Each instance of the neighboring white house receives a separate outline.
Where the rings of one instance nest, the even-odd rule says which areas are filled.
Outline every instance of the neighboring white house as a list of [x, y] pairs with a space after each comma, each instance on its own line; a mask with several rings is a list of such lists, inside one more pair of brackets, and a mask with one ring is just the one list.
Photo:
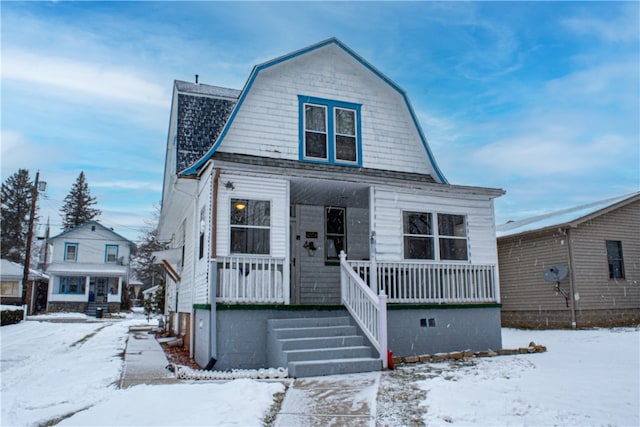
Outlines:
[[156, 253], [156, 260], [167, 269], [167, 308], [174, 332], [181, 335], [194, 358], [202, 367], [215, 359], [215, 369], [287, 366], [292, 377], [379, 369], [387, 363], [387, 349], [400, 356], [459, 350], [501, 347], [499, 294], [493, 200], [503, 194], [503, 190], [450, 185], [438, 167], [405, 91], [340, 41], [333, 38], [256, 66], [242, 91], [175, 81], [167, 146], [159, 240], [168, 243], [168, 250]]
[[46, 270], [50, 277], [48, 304], [48, 311], [53, 312], [63, 311], [84, 312], [94, 315], [97, 308], [110, 312], [118, 312], [121, 307], [122, 296], [129, 278], [130, 257], [135, 244], [96, 221], [91, 221], [49, 239], [49, 243], [52, 247], [51, 261]]
[[[24, 266], [6, 259], [2, 259], [0, 267], [0, 304], [21, 305], [22, 303]], [[26, 298], [25, 302], [27, 306], [28, 314], [34, 314], [46, 309], [48, 280], [48, 276], [39, 271], [34, 269], [29, 269], [27, 289], [25, 294]]]

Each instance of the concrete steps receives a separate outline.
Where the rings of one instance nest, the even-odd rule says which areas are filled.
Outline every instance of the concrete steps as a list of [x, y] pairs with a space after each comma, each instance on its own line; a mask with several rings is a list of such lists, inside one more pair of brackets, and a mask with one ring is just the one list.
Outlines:
[[287, 366], [290, 376], [295, 378], [314, 376], [366, 372], [380, 370], [382, 365], [376, 351], [360, 333], [350, 317], [318, 317], [314, 318], [282, 319], [271, 319], [267, 321], [268, 340], [267, 340], [269, 365], [274, 367]]
[[86, 315], [92, 317], [96, 317], [96, 313], [98, 308], [101, 308], [102, 310], [103, 315], [109, 312], [108, 305], [107, 303], [101, 303], [89, 302], [87, 308]]

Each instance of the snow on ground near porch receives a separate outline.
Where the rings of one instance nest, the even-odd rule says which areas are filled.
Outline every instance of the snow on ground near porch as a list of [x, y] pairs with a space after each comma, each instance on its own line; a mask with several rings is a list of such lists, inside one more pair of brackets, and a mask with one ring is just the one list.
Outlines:
[[[94, 323], [57, 323], [29, 321], [0, 328], [1, 426], [33, 426], [78, 412], [60, 425], [200, 425], [217, 426], [226, 425], [259, 426], [274, 400], [274, 393], [285, 389], [281, 383], [240, 380], [223, 383], [183, 383], [172, 385], [144, 385], [122, 390], [115, 385], [119, 382], [128, 326], [147, 323], [140, 314], [120, 320], [86, 318]], [[548, 347], [547, 353], [479, 359], [462, 366], [451, 363], [435, 363], [407, 368], [428, 378], [415, 382], [416, 376], [407, 376], [406, 388], [416, 385], [427, 391], [426, 396], [386, 402], [394, 407], [380, 425], [397, 426], [404, 418], [397, 414], [420, 408], [422, 420], [431, 425], [589, 425], [640, 426], [639, 400], [640, 379], [640, 328], [619, 328], [578, 331], [526, 331], [503, 329], [504, 348], [522, 347], [533, 341]], [[388, 380], [390, 373], [381, 375], [381, 384]]]
[[[225, 383], [210, 383], [140, 386], [124, 389], [117, 389], [123, 363], [122, 355], [125, 349], [129, 326], [148, 324], [142, 315], [130, 315], [125, 319], [94, 319], [81, 314], [58, 314], [32, 317], [39, 320], [50, 319], [56, 322], [34, 321], [30, 320], [0, 328], [1, 426], [35, 426], [75, 414], [58, 425], [161, 426], [192, 425], [227, 425], [250, 426], [259, 425], [274, 401], [274, 393], [284, 391], [283, 384], [241, 380]], [[77, 322], [58, 322], [73, 317]]]
[[640, 328], [618, 328], [614, 329], [538, 331], [507, 329], [502, 330], [504, 348], [526, 347], [530, 341], [547, 346], [548, 351], [544, 353], [476, 359], [474, 364], [462, 367], [451, 364], [430, 364], [427, 368], [443, 370], [436, 377], [419, 382], [420, 387], [427, 392], [424, 408], [424, 420], [428, 426], [454, 425], [539, 426], [640, 426]]

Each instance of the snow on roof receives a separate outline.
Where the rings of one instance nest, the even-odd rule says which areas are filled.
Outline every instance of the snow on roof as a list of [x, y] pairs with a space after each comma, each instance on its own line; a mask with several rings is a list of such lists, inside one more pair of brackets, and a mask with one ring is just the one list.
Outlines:
[[126, 274], [127, 266], [122, 266], [115, 264], [110, 264], [106, 265], [102, 264], [94, 264], [72, 263], [65, 263], [63, 264], [54, 264], [50, 265], [47, 271], [53, 273], [83, 273], [89, 274], [94, 273], [105, 274], [122, 275]]
[[516, 221], [507, 222], [496, 227], [496, 233], [497, 237], [503, 237], [542, 229], [557, 226], [565, 225], [573, 223], [607, 208], [632, 198], [640, 195], [640, 191], [626, 195], [615, 197], [571, 208], [561, 210]]
[[236, 89], [222, 87], [198, 83], [193, 83], [177, 80], [175, 80], [175, 84], [178, 91], [196, 94], [229, 98], [237, 100], [241, 93], [241, 91]]
[[[15, 279], [18, 280], [22, 280], [23, 276], [23, 265], [16, 263], [6, 259], [1, 259], [0, 268], [0, 276], [5, 280]], [[48, 276], [39, 271], [33, 269], [29, 269], [29, 280], [48, 279]]]
[[105, 226], [99, 222], [95, 220], [91, 220], [75, 227], [71, 229], [64, 231], [59, 234], [49, 238], [49, 241], [52, 241], [61, 237], [69, 234], [74, 233], [78, 230], [90, 226], [98, 226], [112, 234], [122, 240], [127, 242], [131, 246], [136, 247], [135, 243], [117, 233], [112, 229]]

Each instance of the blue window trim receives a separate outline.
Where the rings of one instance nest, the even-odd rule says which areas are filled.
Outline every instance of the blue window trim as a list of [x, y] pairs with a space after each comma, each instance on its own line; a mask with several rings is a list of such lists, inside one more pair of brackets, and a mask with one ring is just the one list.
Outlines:
[[[113, 244], [106, 244], [105, 247], [105, 255], [104, 262], [107, 263], [113, 263], [117, 262], [118, 257], [119, 245]], [[110, 247], [114, 247], [116, 248], [115, 253], [115, 260], [113, 261], [109, 261], [108, 258], [108, 251]]]
[[[63, 257], [64, 261], [77, 261], [78, 257], [79, 244], [78, 243], [70, 242], [65, 242], [64, 252]], [[70, 246], [76, 246], [75, 257], [74, 259], [68, 259], [67, 256], [67, 248]]]
[[[86, 285], [84, 276], [60, 276], [59, 279], [59, 294], [66, 294], [81, 295], [85, 293], [85, 285]], [[66, 291], [69, 289], [71, 280], [75, 280], [79, 283], [77, 283], [79, 291], [77, 292], [72, 292]]]
[[[362, 167], [361, 115], [361, 104], [314, 97], [303, 95], [298, 95], [299, 107], [299, 160], [305, 162]], [[326, 107], [327, 123], [327, 137], [328, 155], [327, 159], [313, 158], [305, 157], [305, 139], [304, 116], [304, 104], [318, 105]], [[336, 159], [335, 150], [335, 130], [334, 121], [336, 108], [340, 108], [352, 110], [356, 111], [356, 161], [354, 162]]]

